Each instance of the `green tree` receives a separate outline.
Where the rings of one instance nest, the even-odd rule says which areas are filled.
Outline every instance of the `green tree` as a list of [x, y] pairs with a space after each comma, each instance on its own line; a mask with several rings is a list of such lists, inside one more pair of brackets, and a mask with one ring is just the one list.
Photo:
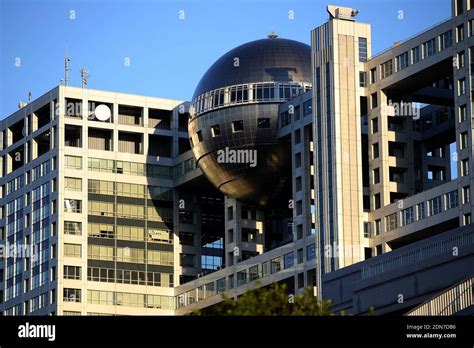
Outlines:
[[236, 300], [228, 297], [227, 294], [222, 294], [224, 301], [211, 307], [200, 310], [196, 310], [190, 315], [245, 316], [275, 316], [279, 315], [286, 316], [312, 316], [333, 315], [330, 309], [331, 305], [331, 301], [319, 301], [313, 294], [312, 288], [306, 288], [303, 294], [297, 295], [289, 294], [286, 284], [280, 284], [276, 283], [268, 287], [260, 288], [246, 292]]

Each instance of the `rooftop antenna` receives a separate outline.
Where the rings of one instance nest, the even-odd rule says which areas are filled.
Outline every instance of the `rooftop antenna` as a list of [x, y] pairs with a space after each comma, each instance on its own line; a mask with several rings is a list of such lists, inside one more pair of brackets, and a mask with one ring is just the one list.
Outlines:
[[275, 39], [278, 38], [278, 34], [274, 31], [271, 31], [267, 36], [267, 38], [271, 39]]
[[85, 88], [87, 85], [87, 78], [90, 76], [88, 71], [82, 68], [81, 67], [80, 71], [82, 83], [82, 88]]
[[68, 48], [66, 43], [66, 48], [65, 65], [65, 74], [64, 85], [67, 86], [68, 86], [69, 76], [69, 65], [70, 59], [68, 57]]
[[32, 99], [32, 95], [31, 90], [28, 94], [28, 100], [30, 103]]

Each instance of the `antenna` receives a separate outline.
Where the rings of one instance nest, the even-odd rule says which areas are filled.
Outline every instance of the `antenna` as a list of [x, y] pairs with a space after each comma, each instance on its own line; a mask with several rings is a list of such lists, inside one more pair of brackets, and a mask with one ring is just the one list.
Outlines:
[[69, 65], [70, 59], [68, 57], [68, 48], [66, 43], [66, 48], [65, 65], [65, 74], [64, 85], [67, 86], [68, 86], [69, 76]]
[[82, 68], [81, 67], [80, 71], [82, 82], [82, 88], [85, 88], [87, 85], [87, 78], [90, 76], [88, 71]]
[[267, 38], [271, 39], [275, 39], [278, 38], [278, 34], [274, 31], [270, 32], [267, 36]]
[[32, 95], [31, 90], [28, 95], [28, 100], [30, 103], [32, 99]]

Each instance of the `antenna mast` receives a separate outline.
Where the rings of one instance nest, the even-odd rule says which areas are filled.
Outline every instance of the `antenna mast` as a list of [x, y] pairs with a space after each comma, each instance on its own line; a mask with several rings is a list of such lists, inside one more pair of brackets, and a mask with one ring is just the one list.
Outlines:
[[66, 45], [66, 49], [65, 66], [65, 76], [64, 85], [67, 86], [68, 86], [69, 74], [69, 63], [70, 59], [68, 57], [68, 52], [67, 43]]
[[82, 88], [85, 88], [87, 85], [87, 79], [89, 76], [89, 72], [86, 70], [82, 68], [81, 67], [80, 71], [82, 83]]

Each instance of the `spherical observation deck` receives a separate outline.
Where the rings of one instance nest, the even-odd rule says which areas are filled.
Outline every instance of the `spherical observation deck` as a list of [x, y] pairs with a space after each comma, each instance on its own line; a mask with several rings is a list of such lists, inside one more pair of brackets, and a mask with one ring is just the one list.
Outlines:
[[210, 181], [224, 194], [248, 204], [266, 205], [278, 191], [279, 187], [290, 184], [287, 177], [288, 169], [291, 164], [288, 143], [276, 141], [276, 135], [278, 124], [278, 105], [310, 89], [311, 89], [311, 50], [309, 46], [296, 41], [278, 38], [273, 34], [267, 38], [250, 42], [237, 47], [222, 56], [209, 68], [200, 81], [193, 96], [190, 121], [188, 127], [191, 145], [199, 166]]

